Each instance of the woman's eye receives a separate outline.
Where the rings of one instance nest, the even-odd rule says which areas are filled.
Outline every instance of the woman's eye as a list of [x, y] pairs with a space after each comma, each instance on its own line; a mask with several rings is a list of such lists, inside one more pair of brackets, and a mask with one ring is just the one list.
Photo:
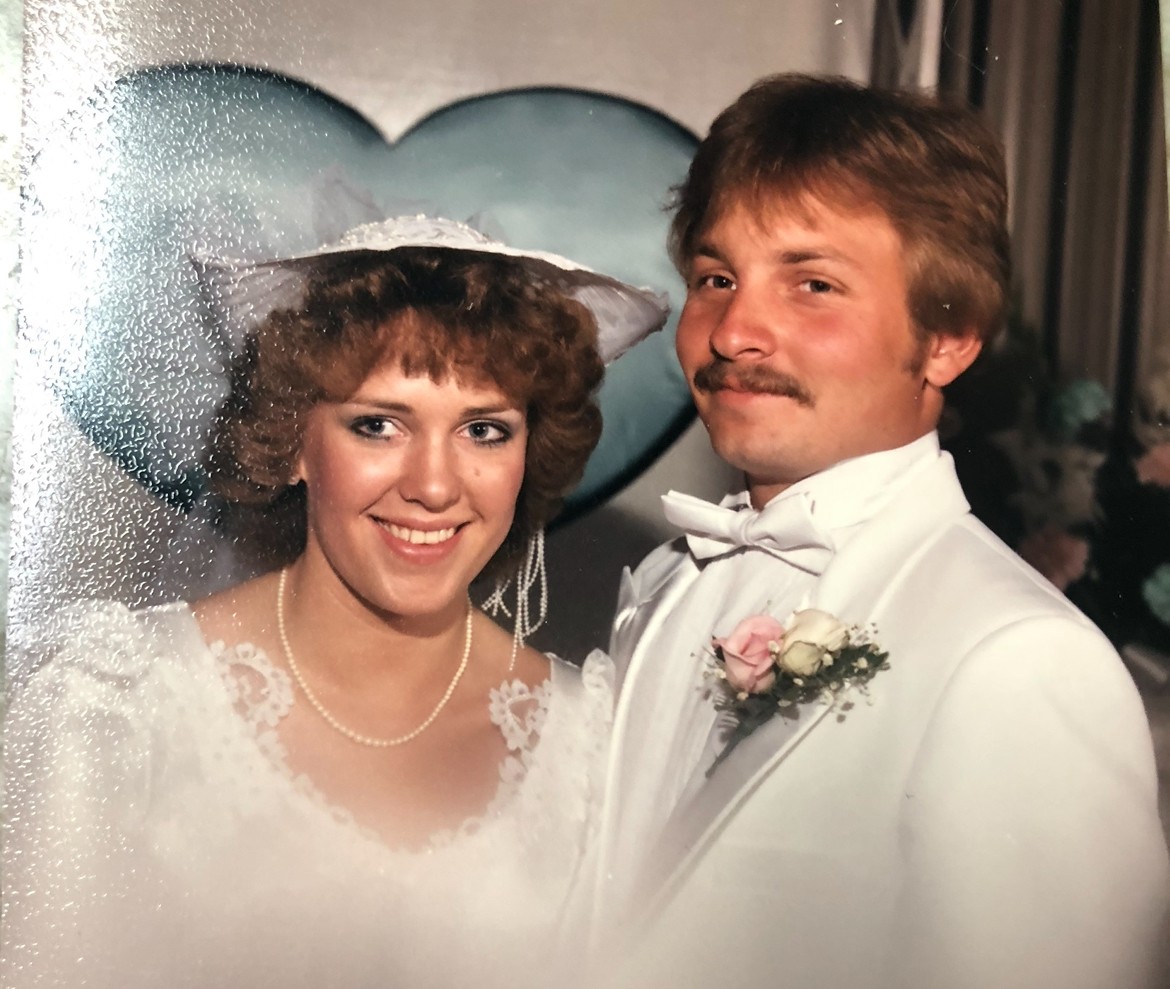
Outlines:
[[391, 419], [379, 416], [363, 416], [354, 420], [351, 425], [351, 430], [359, 435], [374, 438], [387, 438], [394, 435], [399, 431]]
[[512, 431], [504, 424], [488, 420], [479, 420], [466, 424], [464, 431], [469, 438], [479, 445], [494, 445], [505, 442], [513, 436]]

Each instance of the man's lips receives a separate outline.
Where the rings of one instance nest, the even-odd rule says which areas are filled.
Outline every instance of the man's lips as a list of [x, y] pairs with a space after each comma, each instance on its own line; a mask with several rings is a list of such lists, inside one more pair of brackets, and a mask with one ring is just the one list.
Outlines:
[[769, 394], [773, 393], [771, 389], [763, 389], [756, 387], [746, 385], [735, 379], [729, 378], [724, 381], [714, 390], [719, 391], [728, 391], [736, 393], [753, 394]]

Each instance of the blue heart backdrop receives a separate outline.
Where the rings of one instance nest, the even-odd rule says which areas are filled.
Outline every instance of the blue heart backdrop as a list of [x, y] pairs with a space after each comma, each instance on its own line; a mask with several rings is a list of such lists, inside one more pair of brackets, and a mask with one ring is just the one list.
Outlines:
[[[266, 257], [308, 247], [379, 214], [424, 211], [474, 222], [516, 245], [553, 251], [629, 281], [668, 292], [677, 311], [683, 287], [665, 256], [668, 188], [682, 178], [696, 144], [694, 136], [654, 111], [606, 95], [550, 89], [511, 91], [465, 101], [437, 111], [392, 144], [355, 111], [304, 84], [265, 72], [217, 65], [146, 70], [118, 82], [42, 148], [30, 175], [25, 282], [26, 344], [68, 411], [90, 439], [147, 489], [178, 508], [189, 509], [206, 487], [201, 461], [207, 427], [225, 392], [229, 347], [208, 323], [189, 255], [197, 249]], [[576, 511], [611, 494], [649, 464], [691, 419], [690, 400], [673, 354], [673, 318], [666, 331], [648, 339], [611, 368], [600, 397], [605, 424], [603, 437], [569, 506]]]

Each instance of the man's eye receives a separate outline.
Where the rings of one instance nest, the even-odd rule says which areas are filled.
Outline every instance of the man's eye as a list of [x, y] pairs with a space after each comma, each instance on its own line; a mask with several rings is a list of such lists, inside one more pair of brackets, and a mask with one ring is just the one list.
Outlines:
[[696, 278], [696, 285], [699, 287], [705, 287], [720, 290], [729, 290], [734, 288], [734, 283], [732, 279], [722, 274], [708, 274]]
[[833, 291], [833, 286], [829, 283], [825, 281], [817, 279], [807, 279], [802, 284], [805, 290], [814, 294], [821, 294], [828, 293]]

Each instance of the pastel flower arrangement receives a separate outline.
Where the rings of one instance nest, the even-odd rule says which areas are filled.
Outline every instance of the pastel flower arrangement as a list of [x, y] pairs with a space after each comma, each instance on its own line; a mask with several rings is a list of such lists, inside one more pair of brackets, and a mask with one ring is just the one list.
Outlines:
[[829, 613], [815, 609], [796, 611], [784, 624], [768, 614], [752, 615], [740, 621], [728, 636], [711, 640], [716, 662], [715, 672], [722, 694], [715, 705], [733, 717], [724, 748], [708, 772], [709, 776], [740, 742], [773, 717], [806, 702], [821, 701], [832, 704], [847, 689], [858, 686], [864, 692], [865, 684], [879, 671], [888, 668], [887, 655], [876, 643], [873, 630], [846, 625]]
[[1098, 382], [1080, 379], [1057, 386], [1047, 383], [1037, 354], [1024, 352], [1017, 334], [1015, 353], [993, 365], [978, 384], [984, 393], [998, 387], [1016, 393], [1001, 407], [999, 420], [978, 422], [980, 394], [960, 393], [951, 414], [952, 431], [947, 440], [975, 513], [1096, 622], [1121, 650], [1133, 643], [1161, 652], [1170, 671], [1170, 351], [1162, 355], [1140, 385], [1130, 427], [1123, 436], [1115, 426], [1112, 398]]
[[1142, 596], [1152, 613], [1168, 626], [1170, 626], [1170, 564], [1162, 564], [1142, 583]]

